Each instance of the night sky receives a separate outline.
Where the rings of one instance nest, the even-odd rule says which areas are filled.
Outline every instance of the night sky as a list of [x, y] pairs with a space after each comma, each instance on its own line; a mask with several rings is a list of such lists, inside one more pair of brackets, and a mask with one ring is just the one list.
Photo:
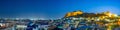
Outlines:
[[116, 14], [120, 14], [119, 11], [120, 13], [120, 0], [0, 0], [0, 17], [3, 18], [37, 18], [50, 19], [54, 19], [61, 18], [68, 12], [70, 12], [78, 10], [82, 10], [83, 12], [96, 13], [100, 12], [109, 11]]

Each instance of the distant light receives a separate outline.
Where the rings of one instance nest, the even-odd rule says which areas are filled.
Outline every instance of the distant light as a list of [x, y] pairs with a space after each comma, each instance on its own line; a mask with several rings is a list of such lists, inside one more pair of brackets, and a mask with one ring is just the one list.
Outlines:
[[109, 14], [108, 14], [110, 18], [112, 14], [110, 12]]
[[16, 18], [16, 20], [19, 20], [21, 18]]
[[116, 17], [119, 15], [115, 14], [113, 15]]

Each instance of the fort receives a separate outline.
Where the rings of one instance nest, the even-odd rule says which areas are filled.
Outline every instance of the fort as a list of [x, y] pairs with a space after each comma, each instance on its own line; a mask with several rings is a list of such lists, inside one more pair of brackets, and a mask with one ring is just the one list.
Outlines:
[[77, 18], [81, 17], [86, 18], [96, 18], [103, 19], [108, 18], [113, 19], [120, 18], [117, 14], [114, 14], [108, 11], [99, 13], [87, 13], [80, 10], [77, 11], [69, 12], [63, 17], [66, 18], [73, 17]]

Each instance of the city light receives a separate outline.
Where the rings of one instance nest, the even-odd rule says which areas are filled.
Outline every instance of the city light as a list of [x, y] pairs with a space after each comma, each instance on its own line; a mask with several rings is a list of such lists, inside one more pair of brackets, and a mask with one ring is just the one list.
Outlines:
[[120, 30], [120, 0], [0, 0], [0, 30]]

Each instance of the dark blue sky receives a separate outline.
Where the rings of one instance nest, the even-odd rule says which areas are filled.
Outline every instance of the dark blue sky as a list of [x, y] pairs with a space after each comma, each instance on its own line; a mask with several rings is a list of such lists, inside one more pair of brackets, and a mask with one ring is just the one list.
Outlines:
[[84, 12], [91, 12], [89, 13], [94, 12], [92, 13], [100, 12], [109, 11], [116, 14], [120, 14], [119, 11], [120, 13], [120, 1], [118, 0], [0, 0], [0, 17], [9, 18], [42, 18], [46, 19], [53, 18], [60, 18], [64, 16], [67, 12], [71, 12], [77, 10], [82, 10]]

